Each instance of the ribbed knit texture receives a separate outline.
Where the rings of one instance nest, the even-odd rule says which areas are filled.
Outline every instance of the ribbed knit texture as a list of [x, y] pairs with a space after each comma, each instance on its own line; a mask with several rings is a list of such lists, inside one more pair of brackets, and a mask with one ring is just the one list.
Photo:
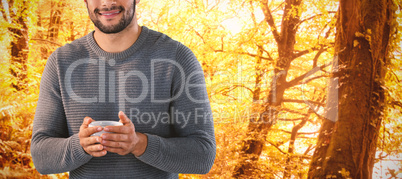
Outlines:
[[[39, 98], [34, 120], [31, 147], [31, 153], [35, 167], [42, 174], [60, 173], [70, 171], [70, 178], [178, 178], [178, 173], [208, 173], [214, 161], [216, 150], [212, 114], [205, 86], [205, 82], [202, 68], [189, 48], [161, 33], [151, 30], [144, 26], [140, 35], [135, 43], [128, 49], [120, 53], [108, 53], [100, 48], [93, 37], [93, 32], [64, 46], [57, 49], [48, 59], [41, 81]], [[145, 133], [148, 137], [148, 145], [144, 154], [138, 157], [131, 154], [123, 156], [108, 152], [106, 156], [100, 157], [93, 157], [87, 154], [80, 145], [78, 133], [84, 118], [88, 116], [97, 121], [104, 120], [110, 120], [119, 121], [118, 114], [120, 110], [124, 111], [134, 124], [137, 132]]]

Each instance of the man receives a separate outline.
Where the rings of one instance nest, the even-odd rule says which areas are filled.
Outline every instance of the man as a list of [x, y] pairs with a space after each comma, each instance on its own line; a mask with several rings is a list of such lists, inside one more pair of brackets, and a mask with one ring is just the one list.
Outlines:
[[[31, 150], [33, 161], [36, 168], [42, 174], [69, 172], [71, 178], [178, 178], [178, 173], [208, 173], [215, 159], [216, 147], [211, 112], [202, 69], [194, 55], [187, 47], [163, 34], [138, 25], [134, 9], [140, 0], [86, 0], [86, 4], [91, 20], [96, 26], [95, 31], [56, 50], [49, 58], [42, 76], [39, 98], [33, 126]], [[124, 126], [88, 127], [95, 120], [105, 120], [120, 121]], [[102, 130], [113, 133], [105, 133], [100, 136], [90, 136]]]

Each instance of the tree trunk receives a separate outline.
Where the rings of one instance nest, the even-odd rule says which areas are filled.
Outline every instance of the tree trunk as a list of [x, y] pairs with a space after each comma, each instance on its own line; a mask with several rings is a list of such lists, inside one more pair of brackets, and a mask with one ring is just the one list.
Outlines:
[[[253, 93], [252, 116], [250, 116], [248, 128], [248, 135], [252, 136], [253, 140], [246, 140], [244, 144], [242, 149], [243, 153], [242, 152], [242, 157], [250, 157], [251, 161], [248, 160], [241, 164], [243, 165], [238, 165], [236, 169], [235, 168], [236, 173], [234, 173], [233, 177], [239, 177], [243, 175], [251, 176], [253, 169], [253, 162], [257, 161], [259, 156], [262, 151], [262, 147], [264, 140], [258, 137], [261, 129], [257, 131], [257, 125], [254, 124], [259, 121], [259, 116], [254, 115], [257, 114], [261, 111], [260, 106], [261, 85], [261, 82], [263, 73], [261, 67], [261, 57], [263, 53], [263, 49], [260, 45], [258, 48], [258, 54], [256, 57], [257, 62], [255, 67], [256, 75], [255, 87]], [[246, 155], [248, 154], [255, 154], [253, 155]]]
[[[26, 21], [26, 17], [23, 16], [27, 14], [28, 8], [27, 5], [27, 1], [22, 1], [23, 4], [17, 11], [15, 15], [11, 10], [10, 15], [11, 21], [16, 23], [16, 27], [14, 26], [7, 28], [11, 34], [13, 38], [10, 44], [11, 52], [11, 62], [10, 73], [14, 76], [14, 81], [12, 82], [12, 86], [15, 90], [19, 91], [23, 91], [27, 86], [27, 66], [29, 46], [28, 26]], [[8, 5], [10, 10], [13, 6], [13, 1], [10, 1]]]
[[62, 0], [58, 2], [53, 2], [52, 0], [50, 15], [50, 19], [48, 33], [48, 40], [55, 42], [57, 41], [60, 29], [62, 23], [61, 19], [64, 7], [65, 7], [65, 2]]
[[87, 18], [85, 25], [85, 27], [84, 34], [82, 35], [87, 35], [89, 32], [89, 27], [91, 23], [90, 18]]
[[271, 87], [267, 101], [263, 110], [258, 118], [253, 118], [249, 121], [247, 134], [249, 134], [249, 139], [245, 140], [242, 145], [242, 150], [240, 154], [240, 162], [236, 167], [232, 177], [238, 178], [241, 177], [251, 177], [253, 174], [253, 170], [254, 166], [259, 159], [265, 144], [265, 139], [268, 132], [274, 123], [283, 99], [283, 95], [286, 89], [289, 87], [286, 80], [287, 72], [289, 70], [290, 64], [293, 59], [294, 47], [296, 40], [295, 40], [297, 29], [297, 25], [301, 18], [298, 16], [300, 9], [301, 0], [285, 0], [285, 10], [282, 19], [281, 32], [278, 32], [273, 19], [270, 9], [269, 9], [267, 0], [262, 0], [260, 3], [265, 15], [265, 19], [270, 26], [274, 37], [278, 47], [279, 58], [275, 66], [275, 74], [271, 82]]
[[292, 129], [290, 141], [288, 149], [288, 156], [286, 161], [284, 173], [283, 178], [286, 179], [291, 177], [291, 169], [294, 168], [293, 164], [291, 163], [292, 155], [294, 151], [294, 145], [298, 132], [307, 122], [307, 120], [309, 116], [307, 116], [305, 120], [302, 120], [299, 124], [295, 125]]
[[[382, 87], [385, 74], [385, 65], [387, 64], [388, 46], [390, 43], [390, 36], [392, 27], [390, 25], [394, 17], [393, 0], [340, 0], [336, 30], [335, 49], [338, 57], [339, 71], [333, 74], [334, 77], [338, 77], [339, 81], [337, 115], [337, 117], [330, 117], [335, 120], [325, 119], [322, 126], [318, 137], [317, 146], [310, 164], [308, 178], [352, 178], [371, 179], [374, 163], [376, 148], [376, 144], [382, 119], [382, 111], [384, 107], [384, 91]], [[326, 99], [331, 99], [330, 96]]]
[[[40, 6], [38, 11], [37, 9], [37, 23], [38, 31], [35, 37], [36, 41], [38, 39], [44, 39], [44, 33], [42, 29], [43, 27], [43, 18], [41, 13], [41, 9]], [[40, 48], [41, 56], [40, 54], [41, 59], [47, 59], [48, 57], [49, 51], [48, 53], [48, 48], [42, 44], [41, 43]]]
[[70, 41], [74, 41], [75, 40], [75, 36], [74, 32], [75, 34], [74, 23], [75, 22], [71, 21], [69, 23], [69, 32], [70, 34], [68, 40]]

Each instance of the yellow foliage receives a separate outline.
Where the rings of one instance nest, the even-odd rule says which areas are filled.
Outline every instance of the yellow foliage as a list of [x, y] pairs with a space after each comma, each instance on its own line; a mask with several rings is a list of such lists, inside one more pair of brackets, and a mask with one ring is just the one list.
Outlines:
[[[211, 102], [215, 125], [215, 132], [217, 144], [217, 156], [212, 170], [206, 175], [196, 175], [180, 174], [180, 178], [231, 178], [235, 167], [241, 160], [242, 141], [255, 137], [246, 133], [250, 118], [261, 114], [271, 89], [271, 83], [274, 78], [274, 68], [279, 56], [278, 47], [259, 2], [253, 1], [234, 1], [224, 0], [216, 1], [194, 0], [183, 1], [179, 0], [158, 2], [146, 0], [137, 5], [137, 13], [140, 24], [167, 34], [191, 48], [199, 60], [205, 73], [208, 94]], [[29, 35], [28, 84], [29, 88], [25, 91], [17, 91], [10, 86], [14, 78], [10, 73], [9, 49], [12, 38], [6, 27], [16, 25], [0, 17], [0, 40], [0, 121], [0, 178], [11, 177], [52, 178], [69, 178], [67, 173], [55, 175], [43, 176], [36, 171], [32, 162], [29, 149], [32, 132], [32, 123], [38, 97], [40, 78], [48, 57], [57, 47], [87, 34], [94, 28], [88, 18], [84, 1], [46, 0], [30, 4], [31, 11], [22, 15], [29, 20]], [[329, 77], [329, 67], [325, 67], [284, 92], [284, 98], [289, 101], [281, 104], [275, 124], [269, 132], [255, 170], [255, 176], [262, 178], [282, 178], [286, 163], [292, 168], [291, 172], [293, 177], [306, 178], [309, 162], [314, 149], [323, 112], [327, 85]], [[290, 15], [300, 16], [302, 21], [298, 26], [294, 53], [307, 52], [291, 62], [287, 75], [287, 81], [291, 81], [315, 68], [332, 61], [335, 26], [334, 13], [338, 6], [337, 1], [327, 0], [321, 1], [305, 0], [298, 10], [295, 6]], [[386, 155], [400, 156], [402, 152], [401, 121], [401, 82], [402, 76], [400, 46], [395, 48], [395, 55], [390, 66], [387, 80], [384, 84], [389, 102], [380, 136], [379, 149]], [[53, 41], [46, 39], [49, 27], [49, 17], [53, 2], [64, 2], [61, 25], [58, 38]], [[280, 34], [284, 2], [279, 0], [269, 1], [268, 6], [271, 10], [276, 29]], [[291, 129], [313, 108], [314, 114], [309, 115], [307, 124], [300, 130], [293, 147], [293, 155], [288, 155]], [[372, 34], [369, 28], [366, 33], [355, 33], [356, 38]], [[324, 52], [313, 62], [317, 52], [321, 47], [325, 47]], [[256, 89], [260, 89], [259, 99], [254, 101], [253, 96]], [[401, 33], [397, 35], [397, 44], [401, 43]], [[22, 0], [15, 4], [16, 8]], [[359, 45], [356, 40], [354, 46]], [[260, 76], [260, 81], [255, 80]], [[287, 163], [289, 156], [291, 160]]]

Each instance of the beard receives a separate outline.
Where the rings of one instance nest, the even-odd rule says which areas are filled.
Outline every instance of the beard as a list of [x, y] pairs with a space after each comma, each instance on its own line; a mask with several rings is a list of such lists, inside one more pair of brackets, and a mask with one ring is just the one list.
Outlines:
[[88, 10], [90, 19], [98, 29], [102, 32], [106, 34], [111, 34], [118, 33], [125, 29], [132, 21], [134, 17], [135, 13], [135, 9], [136, 5], [135, 0], [128, 10], [125, 10], [124, 7], [120, 6], [114, 6], [110, 8], [104, 8], [100, 10], [105, 11], [118, 10], [122, 13], [123, 11], [123, 15], [122, 17], [118, 23], [114, 25], [107, 26], [102, 23], [99, 18], [100, 14], [99, 15], [100, 9], [96, 8], [93, 12], [90, 12], [88, 8]]

